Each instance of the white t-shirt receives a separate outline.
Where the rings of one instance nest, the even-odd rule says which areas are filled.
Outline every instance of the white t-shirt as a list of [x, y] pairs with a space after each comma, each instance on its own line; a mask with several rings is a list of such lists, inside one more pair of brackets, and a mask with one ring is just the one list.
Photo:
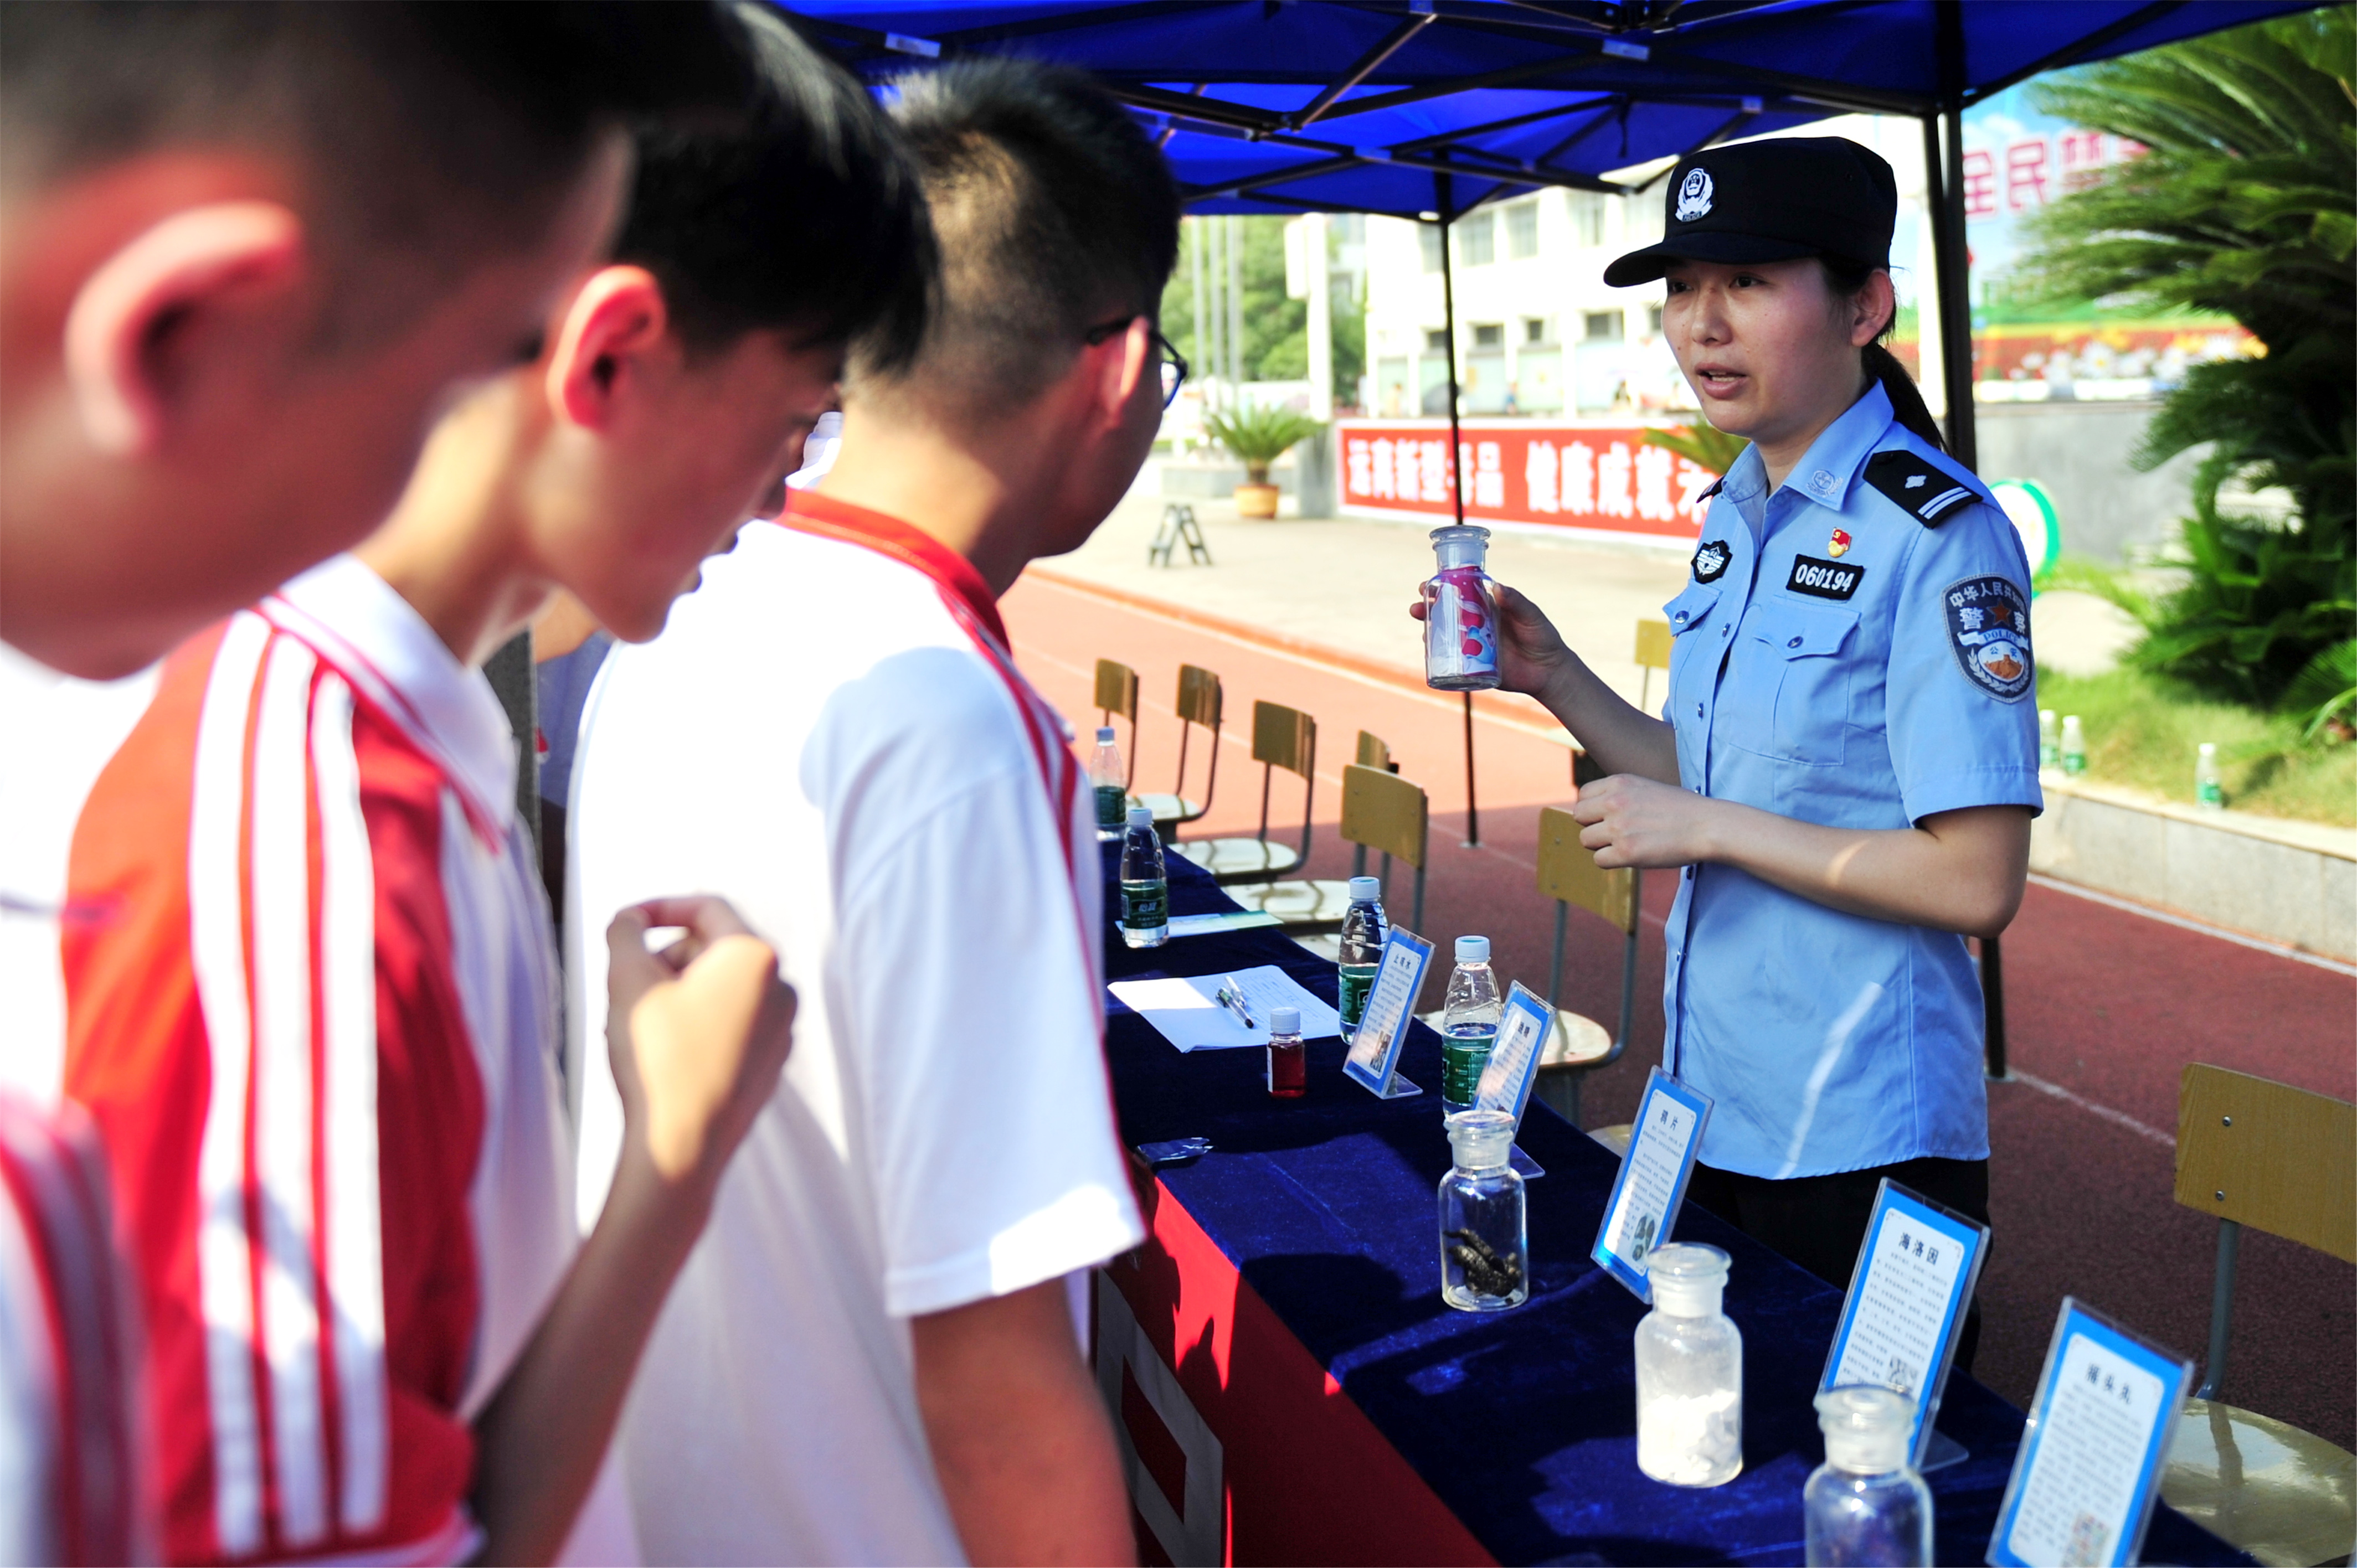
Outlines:
[[1143, 1235], [1116, 1140], [1102, 1045], [1101, 898], [1093, 830], [1061, 723], [1013, 669], [988, 592], [968, 564], [906, 524], [816, 494], [797, 493], [790, 526], [751, 523], [652, 644], [616, 651], [589, 702], [575, 774], [568, 930], [574, 1082], [583, 1083], [581, 1201], [585, 1226], [601, 1205], [619, 1147], [619, 1112], [605, 1050], [605, 926], [628, 903], [688, 888], [725, 895], [778, 950], [801, 1002], [785, 1080], [724, 1177], [713, 1219], [665, 1306], [625, 1412], [622, 1450], [642, 1547], [651, 1562], [894, 1563], [963, 1561], [917, 1408], [908, 1320], [1057, 1279], [1135, 1245]]

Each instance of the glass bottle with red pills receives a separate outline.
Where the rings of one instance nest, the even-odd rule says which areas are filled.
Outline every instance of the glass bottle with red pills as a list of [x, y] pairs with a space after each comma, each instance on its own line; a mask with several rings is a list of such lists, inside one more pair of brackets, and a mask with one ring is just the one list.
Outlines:
[[1500, 684], [1496, 642], [1495, 594], [1484, 566], [1489, 530], [1478, 526], [1459, 525], [1434, 529], [1431, 535], [1439, 570], [1424, 586], [1427, 682], [1435, 689], [1456, 691], [1491, 689]]

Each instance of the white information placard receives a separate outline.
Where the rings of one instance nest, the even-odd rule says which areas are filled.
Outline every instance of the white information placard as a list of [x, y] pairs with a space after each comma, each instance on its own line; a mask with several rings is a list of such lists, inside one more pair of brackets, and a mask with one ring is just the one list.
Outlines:
[[2148, 1343], [2072, 1298], [2065, 1298], [1986, 1558], [1996, 1568], [2120, 1568], [2136, 1561], [2157, 1498], [2160, 1473], [2193, 1375], [2192, 1364]]
[[1515, 1117], [1518, 1125], [1530, 1096], [1553, 1022], [1554, 1009], [1517, 981], [1511, 986], [1491, 1054], [1480, 1077], [1476, 1100], [1477, 1108], [1504, 1110]]
[[1712, 1101], [1656, 1068], [1651, 1071], [1633, 1127], [1631, 1143], [1609, 1197], [1592, 1257], [1641, 1300], [1651, 1302], [1648, 1263], [1651, 1252], [1668, 1240], [1687, 1185]]
[[1420, 1088], [1397, 1075], [1397, 1062], [1415, 1015], [1414, 1007], [1434, 950], [1433, 943], [1394, 924], [1388, 932], [1365, 1008], [1344, 1064], [1345, 1075], [1382, 1098], [1403, 1098], [1421, 1093]]
[[1986, 1252], [1988, 1229], [1886, 1178], [1880, 1184], [1820, 1388], [1876, 1383], [1910, 1395], [1918, 1408], [1911, 1451], [1917, 1469], [1923, 1468], [1932, 1443], [1936, 1412]]

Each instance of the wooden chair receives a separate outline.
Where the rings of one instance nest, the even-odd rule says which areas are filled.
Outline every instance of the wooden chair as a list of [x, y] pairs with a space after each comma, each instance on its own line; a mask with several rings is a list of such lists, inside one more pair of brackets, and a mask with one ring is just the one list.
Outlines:
[[[1405, 861], [1416, 870], [1415, 890], [1409, 929], [1422, 932], [1428, 845], [1428, 803], [1424, 789], [1389, 772], [1353, 764], [1344, 769], [1340, 837], [1355, 845], [1353, 875], [1365, 875], [1367, 850], [1381, 853], [1388, 908], [1388, 875], [1394, 859]], [[1231, 895], [1245, 907], [1275, 916], [1292, 936], [1339, 929], [1349, 905], [1348, 880], [1279, 882], [1232, 888]]]
[[1102, 658], [1096, 662], [1094, 700], [1101, 712], [1100, 726], [1109, 725], [1116, 714], [1128, 721], [1130, 734], [1124, 788], [1133, 786], [1137, 755], [1136, 727], [1139, 685], [1138, 677], [1129, 666]]
[[[1314, 719], [1301, 711], [1258, 700], [1254, 704], [1253, 756], [1264, 768], [1264, 792], [1257, 835], [1178, 842], [1171, 846], [1176, 853], [1211, 872], [1216, 881], [1223, 885], [1269, 882], [1305, 865], [1311, 846], [1317, 730]], [[1279, 768], [1298, 775], [1304, 782], [1304, 819], [1298, 848], [1268, 838], [1273, 775]]]
[[1641, 619], [1637, 622], [1633, 659], [1641, 671], [1640, 709], [1649, 713], [1650, 674], [1654, 669], [1665, 671], [1669, 669], [1674, 639], [1669, 623], [1664, 619]]
[[[1210, 671], [1190, 665], [1180, 665], [1175, 705], [1182, 727], [1177, 781], [1171, 793], [1140, 795], [1138, 802], [1153, 810], [1157, 832], [1168, 842], [1180, 826], [1198, 820], [1209, 811], [1215, 788], [1223, 701], [1220, 678]], [[1210, 759], [1201, 802], [1184, 796], [1191, 729], [1200, 726], [1210, 730]]]
[[1542, 1055], [1535, 1091], [1576, 1127], [1581, 1124], [1581, 1084], [1585, 1075], [1616, 1062], [1626, 1049], [1632, 1028], [1641, 912], [1641, 875], [1633, 869], [1603, 870], [1579, 841], [1580, 825], [1569, 811], [1549, 807], [1541, 811], [1536, 883], [1539, 892], [1555, 902], [1555, 936], [1547, 998], [1552, 1006], [1559, 998], [1569, 908], [1576, 905], [1599, 916], [1623, 934], [1621, 983], [1617, 1030], [1609, 1033], [1596, 1021], [1558, 1008], [1550, 1039]]
[[2229, 1346], [2239, 1240], [2244, 1225], [2357, 1262], [2357, 1107], [2324, 1095], [2213, 1066], [2192, 1064], [2181, 1075], [2175, 1201], [2220, 1219], [2207, 1363], [2178, 1427], [2162, 1480], [2162, 1496], [2172, 1507], [2265, 1564], [2304, 1566], [2349, 1558], [2357, 1539], [2352, 1488], [2357, 1488], [2357, 1457], [2334, 1444], [2281, 1422], [2218, 1402]]

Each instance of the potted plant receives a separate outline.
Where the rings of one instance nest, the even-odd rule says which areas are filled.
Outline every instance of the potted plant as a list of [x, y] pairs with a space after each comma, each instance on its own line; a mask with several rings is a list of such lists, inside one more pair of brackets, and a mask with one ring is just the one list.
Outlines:
[[1232, 492], [1239, 516], [1264, 519], [1275, 517], [1280, 489], [1268, 481], [1269, 467], [1294, 445], [1322, 431], [1322, 424], [1296, 410], [1283, 407], [1250, 406], [1228, 413], [1206, 414], [1204, 430], [1244, 467], [1247, 480]]

